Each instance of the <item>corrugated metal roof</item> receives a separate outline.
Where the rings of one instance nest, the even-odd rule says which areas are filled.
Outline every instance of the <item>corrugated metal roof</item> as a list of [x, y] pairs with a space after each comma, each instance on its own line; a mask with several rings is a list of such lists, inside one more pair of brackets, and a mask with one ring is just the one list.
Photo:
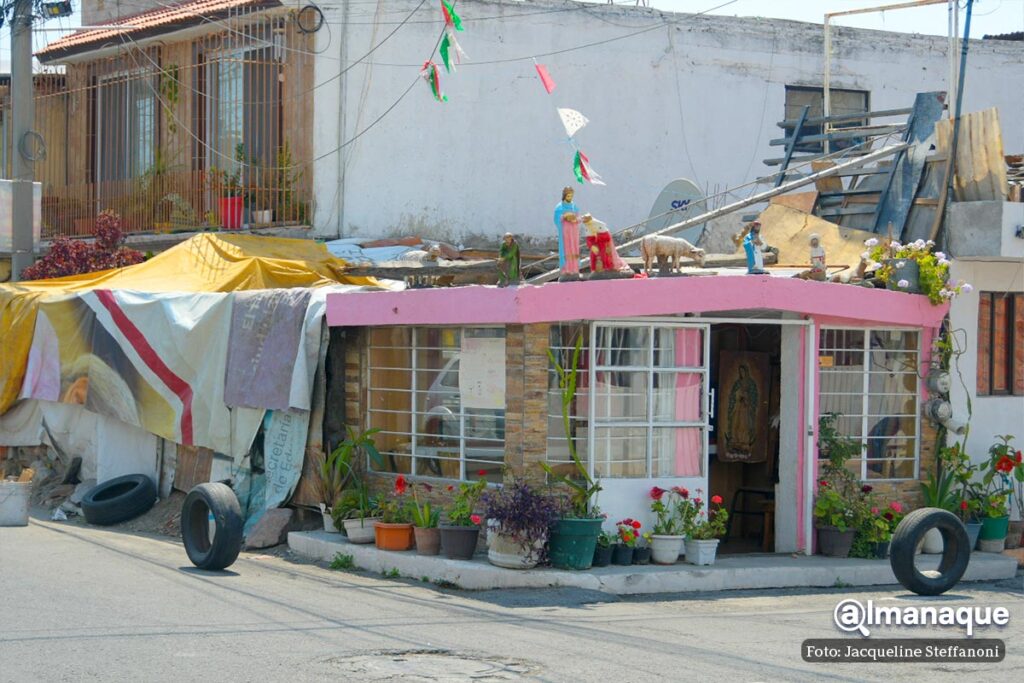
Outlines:
[[123, 16], [107, 25], [114, 26], [123, 25], [130, 28], [109, 28], [79, 31], [55, 40], [35, 54], [42, 63], [96, 49], [110, 43], [119, 44], [121, 40], [129, 38], [136, 40], [225, 18], [240, 9], [255, 10], [281, 6], [280, 0], [194, 0], [189, 2], [148, 11], [129, 16]]

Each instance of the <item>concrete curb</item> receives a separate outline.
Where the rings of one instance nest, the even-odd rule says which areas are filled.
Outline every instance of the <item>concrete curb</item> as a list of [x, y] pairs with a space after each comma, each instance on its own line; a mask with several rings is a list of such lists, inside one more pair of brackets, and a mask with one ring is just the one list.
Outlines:
[[[897, 582], [887, 561], [782, 555], [739, 555], [722, 557], [710, 568], [691, 565], [610, 567], [574, 572], [551, 569], [511, 570], [492, 566], [482, 554], [470, 561], [449, 560], [442, 557], [421, 556], [412, 551], [398, 552], [378, 550], [374, 545], [350, 544], [343, 535], [315, 531], [288, 533], [288, 545], [296, 554], [330, 563], [337, 553], [351, 556], [356, 567], [373, 572], [389, 572], [396, 570], [404, 577], [454, 585], [467, 590], [485, 590], [509, 588], [575, 587], [623, 595], [776, 588], [893, 585]], [[1016, 575], [1016, 560], [1003, 555], [975, 552], [963, 581], [984, 581], [1011, 578]], [[939, 563], [937, 556], [924, 560]]]

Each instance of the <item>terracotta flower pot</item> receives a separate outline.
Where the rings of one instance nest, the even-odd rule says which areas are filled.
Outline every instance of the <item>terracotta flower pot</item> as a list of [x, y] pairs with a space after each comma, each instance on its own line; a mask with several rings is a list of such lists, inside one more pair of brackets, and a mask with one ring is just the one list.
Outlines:
[[414, 531], [416, 550], [419, 555], [426, 555], [435, 556], [439, 554], [441, 541], [439, 528], [433, 527], [428, 528], [418, 527], [414, 527]]
[[412, 548], [414, 541], [413, 525], [409, 523], [386, 523], [378, 521], [374, 523], [375, 539], [376, 547], [383, 550], [402, 551]]

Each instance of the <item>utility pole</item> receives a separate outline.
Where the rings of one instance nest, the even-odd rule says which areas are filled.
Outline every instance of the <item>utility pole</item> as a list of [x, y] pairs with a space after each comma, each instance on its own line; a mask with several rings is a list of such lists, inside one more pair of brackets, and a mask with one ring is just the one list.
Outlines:
[[33, 189], [35, 136], [31, 134], [34, 117], [34, 86], [32, 70], [32, 0], [14, 0], [10, 19], [11, 39], [12, 161], [12, 281], [18, 280], [23, 269], [33, 264], [35, 249], [33, 225], [34, 219], [34, 194]]

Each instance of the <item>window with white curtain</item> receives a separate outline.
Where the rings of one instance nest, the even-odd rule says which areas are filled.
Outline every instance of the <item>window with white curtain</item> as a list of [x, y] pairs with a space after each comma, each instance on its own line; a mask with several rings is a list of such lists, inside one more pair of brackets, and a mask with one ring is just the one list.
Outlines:
[[860, 441], [863, 448], [862, 457], [849, 461], [849, 467], [863, 480], [879, 479], [890, 480], [916, 479], [918, 475], [919, 433], [919, 332], [910, 330], [822, 328], [819, 341], [820, 414], [834, 413], [840, 416], [836, 426], [841, 434]]
[[693, 477], [702, 475], [707, 443], [708, 422], [706, 392], [708, 382], [705, 344], [706, 328], [671, 324], [611, 323], [595, 325], [593, 332], [591, 383], [589, 395], [594, 476], [611, 478]]

